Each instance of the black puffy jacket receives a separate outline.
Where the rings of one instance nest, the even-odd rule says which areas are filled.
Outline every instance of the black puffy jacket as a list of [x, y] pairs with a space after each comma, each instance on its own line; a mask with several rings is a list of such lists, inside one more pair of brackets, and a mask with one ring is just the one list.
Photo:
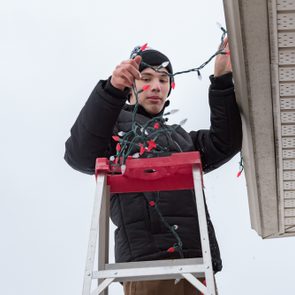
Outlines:
[[[111, 199], [111, 219], [117, 227], [115, 234], [115, 252], [116, 262], [140, 261], [173, 258], [179, 258], [179, 252], [170, 253], [166, 250], [176, 244], [176, 238], [167, 228], [156, 211], [154, 207], [149, 206], [149, 201], [155, 201], [163, 217], [171, 226], [176, 225], [178, 235], [182, 243], [182, 254], [188, 258], [202, 256], [195, 198], [193, 191], [187, 190], [180, 191], [166, 191], [158, 193], [140, 193], [114, 194]], [[124, 105], [129, 91], [121, 91], [111, 86], [110, 79], [106, 81], [100, 81], [94, 89], [71, 130], [71, 136], [66, 143], [65, 160], [74, 168], [85, 173], [93, 174], [96, 157], [108, 157], [115, 154], [115, 144], [111, 136], [118, 131], [128, 131], [131, 127], [133, 106]], [[205, 172], [211, 171], [229, 160], [241, 149], [242, 136], [240, 115], [235, 99], [231, 73], [214, 79], [211, 75], [211, 84], [209, 92], [209, 101], [211, 112], [211, 126], [209, 130], [192, 131], [188, 133], [179, 126], [175, 126], [175, 131], [169, 137], [164, 134], [157, 139], [157, 143], [168, 148], [169, 152], [189, 151], [198, 150], [201, 154], [203, 168]], [[213, 268], [215, 272], [221, 270], [222, 266], [219, 250], [211, 220], [206, 207]], [[146, 122], [152, 116], [140, 107], [136, 119], [141, 123]]]

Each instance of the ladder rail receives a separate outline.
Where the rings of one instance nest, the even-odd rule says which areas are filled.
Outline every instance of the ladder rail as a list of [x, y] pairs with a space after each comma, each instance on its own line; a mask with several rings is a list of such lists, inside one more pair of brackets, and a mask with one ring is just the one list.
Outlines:
[[[110, 203], [110, 199], [109, 186], [105, 184], [105, 188], [103, 192], [101, 203], [100, 212], [99, 223], [98, 248], [98, 269], [99, 269], [103, 270], [108, 263], [109, 259], [109, 217]], [[100, 294], [107, 295], [108, 295], [108, 289], [106, 289]], [[98, 285], [100, 285], [103, 281], [99, 279], [98, 280]]]
[[[93, 279], [92, 274], [94, 266], [96, 246], [97, 246], [97, 242], [101, 241], [101, 239], [98, 240], [98, 237], [101, 226], [100, 225], [101, 216], [105, 216], [106, 219], [110, 219], [104, 215], [102, 208], [104, 196], [106, 200], [106, 179], [107, 177], [105, 173], [100, 173], [96, 179], [96, 184], [94, 200], [92, 215], [88, 246], [84, 278], [82, 294], [85, 295], [89, 295], [91, 291], [92, 279]], [[98, 245], [98, 249], [103, 248]], [[101, 263], [99, 267], [102, 267]], [[107, 214], [107, 212], [104, 213]]]
[[202, 177], [201, 170], [195, 165], [193, 165], [193, 172], [194, 186], [196, 198], [198, 216], [200, 233], [202, 252], [205, 268], [205, 275], [207, 287], [207, 293], [211, 295], [216, 294], [215, 282], [213, 272], [211, 254], [209, 236], [208, 231], [208, 227], [205, 208], [205, 202], [203, 192]]

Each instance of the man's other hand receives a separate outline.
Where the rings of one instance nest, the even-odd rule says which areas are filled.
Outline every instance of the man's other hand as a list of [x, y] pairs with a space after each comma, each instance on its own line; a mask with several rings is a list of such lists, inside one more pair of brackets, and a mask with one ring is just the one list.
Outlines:
[[230, 56], [230, 53], [228, 40], [227, 36], [224, 40], [223, 44], [221, 44], [220, 49], [223, 48], [225, 49], [223, 51], [227, 54], [221, 54], [217, 55], [215, 60], [214, 77], [218, 77], [230, 72], [232, 72], [232, 68]]

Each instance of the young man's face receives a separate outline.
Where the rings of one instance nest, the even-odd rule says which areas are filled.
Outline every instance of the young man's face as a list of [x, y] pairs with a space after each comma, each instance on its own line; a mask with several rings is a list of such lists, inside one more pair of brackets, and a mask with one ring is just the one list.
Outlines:
[[[170, 89], [170, 80], [168, 75], [164, 73], [157, 72], [150, 68], [146, 68], [141, 72], [142, 78], [135, 81], [137, 90], [141, 90], [144, 85], [149, 85], [149, 88], [145, 91], [139, 94], [139, 104], [144, 107], [147, 112], [151, 114], [158, 114], [163, 108]], [[136, 104], [136, 99], [134, 93], [132, 93], [130, 100], [130, 104]], [[162, 72], [168, 73], [166, 69], [161, 69]]]

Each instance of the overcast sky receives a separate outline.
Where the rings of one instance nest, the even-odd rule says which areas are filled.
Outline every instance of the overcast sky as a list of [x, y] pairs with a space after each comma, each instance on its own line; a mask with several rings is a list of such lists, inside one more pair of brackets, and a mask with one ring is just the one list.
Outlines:
[[[164, 52], [171, 59], [174, 69], [178, 71], [198, 66], [214, 53], [219, 44], [221, 33], [215, 22], [224, 24], [222, 0], [200, 1], [155, 1], [102, 1], [54, 0], [48, 1], [32, 0], [22, 1], [10, 0], [2, 3], [0, 11], [0, 34], [1, 38], [0, 55], [0, 96], [1, 100], [0, 117], [1, 138], [0, 153], [1, 164], [0, 209], [0, 293], [7, 295], [29, 294], [34, 295], [81, 295], [95, 183], [94, 178], [74, 171], [63, 161], [64, 143], [79, 112], [98, 80], [107, 78], [118, 63], [127, 58], [134, 46], [148, 42], [150, 46]], [[235, 156], [229, 163], [205, 176], [206, 193], [209, 209], [220, 245], [224, 268], [216, 277], [220, 295], [276, 294], [294, 294], [294, 238], [263, 240], [251, 229], [245, 180], [244, 176], [237, 178], [239, 156]], [[185, 126], [188, 131], [209, 127], [209, 110], [207, 102], [208, 77], [213, 71], [213, 62], [202, 72], [203, 80], [199, 81], [195, 73], [176, 77], [176, 87], [171, 96], [171, 108], [179, 108], [180, 112], [170, 119], [175, 124], [184, 118], [189, 119]], [[122, 294], [121, 286], [117, 282], [111, 289], [110, 294]]]

